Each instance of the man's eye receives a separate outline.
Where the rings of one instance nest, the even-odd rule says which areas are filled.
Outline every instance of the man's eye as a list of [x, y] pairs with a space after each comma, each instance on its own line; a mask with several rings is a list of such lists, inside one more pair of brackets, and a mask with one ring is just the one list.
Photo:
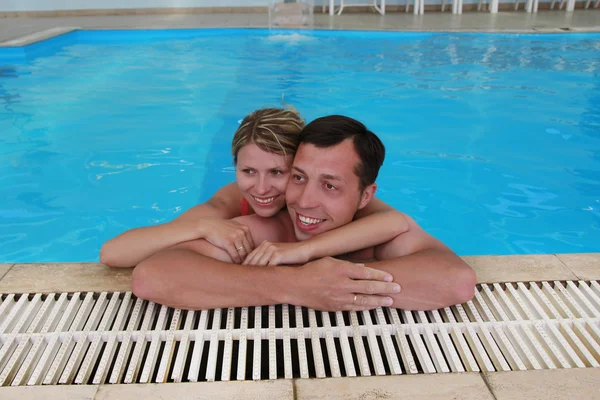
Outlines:
[[298, 175], [294, 175], [293, 177], [295, 181], [300, 182], [304, 180], [304, 178], [302, 176]]
[[337, 188], [333, 185], [328, 183], [325, 184], [326, 189], [331, 190], [333, 190]]

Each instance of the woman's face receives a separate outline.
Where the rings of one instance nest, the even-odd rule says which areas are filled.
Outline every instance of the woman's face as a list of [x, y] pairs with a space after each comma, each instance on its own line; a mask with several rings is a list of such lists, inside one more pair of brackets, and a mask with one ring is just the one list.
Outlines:
[[292, 156], [286, 156], [264, 151], [254, 144], [250, 143], [241, 148], [238, 152], [236, 170], [236, 180], [243, 195], [258, 216], [265, 217], [273, 216], [285, 206], [285, 194], [290, 175], [290, 169], [293, 160]]

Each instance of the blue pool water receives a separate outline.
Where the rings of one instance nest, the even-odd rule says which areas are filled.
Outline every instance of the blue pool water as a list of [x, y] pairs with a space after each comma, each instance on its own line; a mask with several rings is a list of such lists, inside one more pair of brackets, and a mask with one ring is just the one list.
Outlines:
[[384, 140], [388, 153], [380, 175], [378, 196], [413, 217], [426, 229], [463, 255], [582, 252], [600, 252], [600, 34], [534, 35], [385, 33], [371, 32], [305, 32], [250, 30], [184, 30], [180, 31], [80, 31], [24, 48], [0, 49], [0, 262], [95, 261], [102, 243], [126, 229], [169, 221], [186, 209], [209, 198], [216, 189], [234, 179], [229, 143], [241, 117], [258, 107], [279, 106], [282, 95], [309, 120], [332, 113], [344, 114], [361, 120]]

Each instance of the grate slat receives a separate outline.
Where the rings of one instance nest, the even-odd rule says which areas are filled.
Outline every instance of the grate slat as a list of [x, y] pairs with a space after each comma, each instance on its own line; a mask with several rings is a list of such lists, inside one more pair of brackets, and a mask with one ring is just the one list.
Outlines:
[[248, 313], [248, 307], [243, 307], [241, 311], [240, 324], [240, 334], [238, 355], [238, 362], [236, 380], [245, 380], [246, 370], [247, 344]]
[[[131, 300], [131, 292], [127, 292], [124, 296], [119, 308], [117, 315], [106, 344], [105, 348], [95, 375], [92, 381], [93, 384], [97, 385], [104, 381], [108, 373], [109, 360], [112, 360], [117, 346], [117, 336], [114, 331], [121, 331], [124, 329], [126, 313], [128, 312]], [[113, 296], [117, 299], [120, 297], [120, 293], [116, 292]]]
[[223, 367], [221, 377], [221, 381], [226, 381], [230, 380], [232, 357], [233, 335], [234, 312], [235, 312], [234, 308], [229, 308], [227, 312], [226, 327], [226, 333], [224, 350], [222, 362]]
[[355, 377], [356, 375], [356, 370], [354, 364], [350, 346], [347, 332], [345, 328], [346, 326], [343, 316], [342, 312], [337, 311], [336, 314], [336, 325], [343, 328], [339, 330], [339, 338], [343, 356], [344, 366], [346, 372], [346, 376]]
[[[76, 345], [74, 338], [75, 332], [81, 331], [94, 305], [93, 302], [93, 293], [87, 293], [80, 307], [70, 328], [62, 340], [54, 359], [42, 383], [46, 385], [50, 384], [55, 385], [59, 378], [61, 373], [69, 361], [69, 357]], [[60, 335], [56, 337], [59, 339]]]
[[152, 371], [153, 373], [158, 357], [159, 347], [161, 343], [160, 336], [160, 332], [166, 328], [166, 319], [168, 307], [164, 306], [161, 306], [156, 326], [157, 330], [151, 331], [151, 340], [143, 370], [140, 379], [140, 383], [146, 383], [150, 382]]
[[428, 349], [430, 349], [431, 357], [432, 360], [437, 372], [448, 372], [450, 371], [442, 351], [435, 338], [432, 330], [429, 326], [427, 318], [423, 311], [418, 311], [416, 317], [417, 322], [424, 325], [424, 329], [423, 338], [426, 344]]
[[137, 299], [135, 303], [125, 332], [122, 339], [120, 347], [111, 376], [110, 375], [109, 383], [114, 384], [120, 382], [125, 371], [124, 369], [126, 364], [126, 358], [129, 354], [132, 343], [132, 333], [135, 328], [138, 325], [141, 318], [141, 311], [143, 304], [143, 300]]
[[295, 312], [296, 330], [298, 351], [298, 355], [300, 371], [300, 378], [308, 378], [309, 376], [307, 357], [305, 339], [303, 326], [304, 326], [302, 311], [302, 308], [298, 306], [295, 306]]
[[193, 349], [192, 358], [190, 367], [188, 375], [188, 380], [192, 382], [197, 382], [200, 373], [201, 361], [203, 351], [204, 339], [204, 333], [207, 329], [208, 323], [208, 311], [203, 309], [200, 313], [200, 318], [198, 328], [195, 335], [195, 341]]
[[186, 318], [184, 328], [179, 342], [179, 346], [175, 360], [175, 363], [173, 367], [172, 377], [173, 381], [177, 383], [182, 382], [182, 379], [189, 346], [191, 333], [190, 332], [192, 324], [197, 312], [189, 309], [186, 313]]
[[595, 280], [480, 284], [472, 301], [439, 310], [415, 311], [381, 308], [369, 311], [328, 313], [295, 306], [280, 305], [195, 311], [173, 309], [136, 298], [129, 292], [0, 295], [0, 386], [19, 385], [134, 383], [261, 379], [357, 376], [455, 372], [600, 367], [600, 286]]
[[289, 308], [289, 304], [282, 304], [282, 314], [283, 336], [284, 365], [284, 375], [285, 379], [293, 379], [292, 360], [291, 341]]
[[438, 334], [440, 341], [441, 346], [448, 360], [449, 365], [453, 373], [454, 372], [466, 372], [463, 366], [460, 358], [453, 344], [449, 334], [445, 326], [443, 326], [443, 320], [438, 310], [433, 310], [429, 312], [435, 322], [437, 326]]
[[137, 336], [137, 340], [134, 347], [133, 352], [129, 360], [129, 366], [127, 369], [124, 379], [124, 383], [134, 383], [137, 377], [140, 367], [142, 354], [147, 345], [146, 338], [146, 334], [154, 315], [156, 304], [153, 302], [149, 302], [145, 311], [140, 331]]
[[[62, 312], [67, 299], [67, 294], [63, 293], [55, 303], [54, 299], [56, 295], [53, 293], [47, 296], [41, 309], [27, 331], [28, 334], [33, 334], [38, 328], [38, 323], [44, 323], [40, 330], [40, 335], [33, 338], [33, 342], [27, 353], [27, 355], [11, 384], [13, 386], [23, 385], [28, 376], [38, 361], [41, 356], [45, 343], [43, 334], [47, 333], [58, 321], [58, 314]], [[36, 319], [39, 317], [39, 321]]]

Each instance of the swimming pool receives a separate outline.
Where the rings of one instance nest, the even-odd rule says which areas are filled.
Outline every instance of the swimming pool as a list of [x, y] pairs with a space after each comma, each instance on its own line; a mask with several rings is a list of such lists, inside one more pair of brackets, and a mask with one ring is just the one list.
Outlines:
[[600, 34], [521, 35], [315, 31], [273, 31], [249, 29], [208, 29], [156, 31], [78, 31], [24, 48], [0, 50], [0, 262], [96, 261], [101, 243], [128, 228], [169, 221], [188, 208], [207, 199], [218, 187], [234, 179], [229, 143], [240, 119], [255, 108], [280, 105], [282, 95], [309, 120], [335, 112], [362, 120], [383, 139], [388, 152], [379, 179], [378, 197], [407, 213], [461, 255], [600, 252]]

